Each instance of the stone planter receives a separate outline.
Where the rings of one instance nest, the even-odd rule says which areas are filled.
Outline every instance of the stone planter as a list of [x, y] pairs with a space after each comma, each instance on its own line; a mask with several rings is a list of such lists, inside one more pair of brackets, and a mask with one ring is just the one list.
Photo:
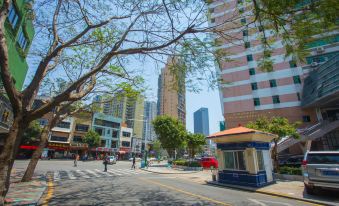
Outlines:
[[303, 176], [301, 175], [294, 175], [282, 174], [274, 173], [274, 178], [277, 179], [283, 180], [298, 181], [303, 181]]
[[201, 167], [192, 167], [184, 166], [176, 165], [172, 165], [172, 168], [175, 169], [187, 171], [201, 171], [204, 169]]

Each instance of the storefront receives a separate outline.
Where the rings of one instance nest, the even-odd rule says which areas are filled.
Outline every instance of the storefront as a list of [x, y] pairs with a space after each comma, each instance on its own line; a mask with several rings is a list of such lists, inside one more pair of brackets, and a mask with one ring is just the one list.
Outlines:
[[243, 127], [238, 127], [223, 131], [210, 135], [208, 138], [214, 141], [217, 145], [217, 157], [219, 164], [217, 181], [221, 183], [260, 187], [274, 182], [272, 169], [273, 171], [272, 161], [270, 153], [270, 142], [277, 136], [275, 135]]
[[131, 150], [131, 148], [127, 147], [120, 147], [118, 156], [118, 160], [127, 160], [132, 157]]
[[118, 153], [118, 149], [114, 148], [98, 147], [96, 148], [92, 148], [91, 151], [91, 156], [95, 158], [96, 159], [104, 159], [102, 158], [106, 155], [110, 156], [119, 154]]
[[69, 150], [70, 152], [70, 144], [68, 143], [59, 143], [49, 142], [48, 145], [48, 157], [52, 159], [56, 159], [71, 158], [72, 156], [71, 157]]

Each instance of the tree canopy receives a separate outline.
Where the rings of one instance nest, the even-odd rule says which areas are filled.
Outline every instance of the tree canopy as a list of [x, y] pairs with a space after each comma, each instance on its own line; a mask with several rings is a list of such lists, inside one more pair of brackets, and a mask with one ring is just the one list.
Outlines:
[[99, 134], [93, 130], [89, 130], [85, 135], [83, 139], [83, 142], [88, 144], [89, 147], [96, 147], [100, 145], [101, 139]]
[[22, 140], [21, 144], [30, 144], [39, 142], [42, 129], [38, 121], [35, 121], [31, 122], [26, 130], [24, 131]]
[[206, 144], [206, 139], [204, 135], [202, 134], [193, 134], [188, 132], [185, 139], [186, 144], [190, 154], [190, 156], [192, 159], [198, 150], [202, 148], [200, 147]]

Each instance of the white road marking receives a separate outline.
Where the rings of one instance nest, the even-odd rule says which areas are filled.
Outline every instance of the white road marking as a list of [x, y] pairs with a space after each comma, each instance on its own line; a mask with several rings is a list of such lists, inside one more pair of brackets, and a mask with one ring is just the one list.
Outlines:
[[98, 169], [96, 169], [94, 170], [101, 174], [109, 176], [113, 176], [112, 175], [106, 172], [104, 172]]
[[119, 173], [112, 169], [111, 169], [106, 172], [108, 172], [115, 175], [119, 176], [123, 175]]
[[75, 177], [72, 171], [66, 171], [67, 174], [69, 179], [73, 180], [77, 178], [78, 177]]
[[60, 179], [60, 175], [59, 171], [54, 171], [54, 173], [53, 177], [54, 181], [59, 181]]
[[130, 175], [128, 174], [134, 174], [136, 173], [132, 170], [126, 169], [115, 169], [120, 172], [121, 170], [121, 173], [126, 174]]
[[260, 205], [261, 206], [267, 206], [267, 205], [255, 199], [248, 199], [251, 201], [255, 203]]
[[90, 178], [91, 177], [85, 174], [85, 173], [80, 170], [76, 170], [77, 174], [78, 172], [82, 177], [86, 178]]
[[86, 171], [85, 169], [86, 172], [91, 174], [92, 175], [96, 177], [100, 177], [101, 176], [96, 173], [92, 171], [87, 169]]

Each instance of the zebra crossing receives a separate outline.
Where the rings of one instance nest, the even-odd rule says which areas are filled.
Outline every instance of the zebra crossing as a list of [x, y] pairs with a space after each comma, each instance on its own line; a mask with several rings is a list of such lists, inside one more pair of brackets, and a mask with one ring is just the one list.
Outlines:
[[104, 172], [101, 170], [97, 169], [89, 170], [91, 169], [87, 169], [83, 170], [59, 170], [47, 172], [53, 177], [53, 179], [55, 182], [63, 180], [73, 180], [82, 179], [101, 178], [106, 177], [123, 176], [127, 176], [144, 174], [148, 174], [148, 172], [140, 170], [120, 169], [110, 169], [106, 171], [108, 172]]

